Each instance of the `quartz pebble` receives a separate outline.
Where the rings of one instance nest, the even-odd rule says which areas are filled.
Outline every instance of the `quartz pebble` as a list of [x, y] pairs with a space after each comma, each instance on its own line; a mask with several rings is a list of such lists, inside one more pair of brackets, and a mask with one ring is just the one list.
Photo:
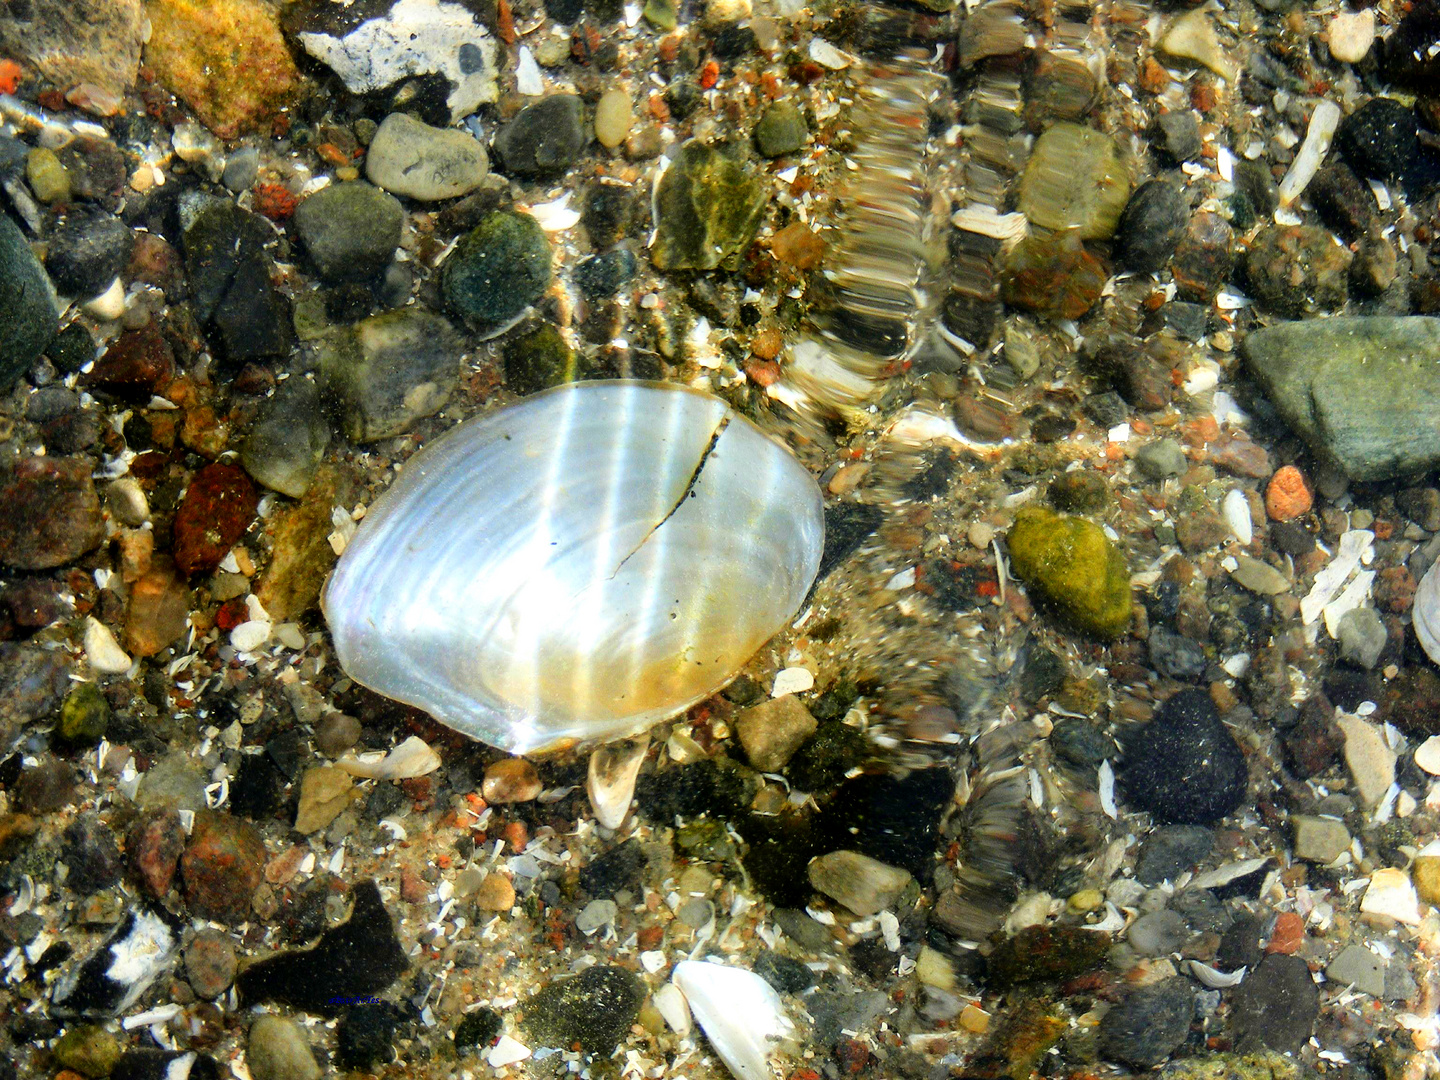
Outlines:
[[479, 186], [489, 172], [488, 156], [483, 145], [467, 132], [432, 127], [404, 113], [392, 113], [381, 123], [368, 149], [366, 160], [366, 175], [372, 184], [389, 192], [422, 201], [437, 201], [467, 194]]
[[1394, 781], [1397, 755], [1390, 747], [1379, 727], [1356, 716], [1341, 713], [1336, 719], [1345, 737], [1344, 755], [1357, 793], [1367, 808], [1373, 808], [1379, 804]]
[[1332, 17], [1328, 29], [1328, 41], [1331, 54], [1335, 59], [1345, 63], [1358, 63], [1368, 54], [1374, 42], [1376, 34], [1376, 20], [1374, 10], [1367, 7], [1355, 12], [1341, 12]]
[[1405, 871], [1390, 866], [1376, 871], [1372, 876], [1361, 901], [1360, 910], [1364, 913], [1386, 916], [1407, 925], [1418, 925], [1421, 920], [1418, 896], [1414, 885]]
[[494, 804], [520, 803], [533, 801], [541, 792], [543, 785], [533, 764], [524, 758], [510, 757], [495, 762], [486, 767], [482, 787], [482, 794], [487, 803]]

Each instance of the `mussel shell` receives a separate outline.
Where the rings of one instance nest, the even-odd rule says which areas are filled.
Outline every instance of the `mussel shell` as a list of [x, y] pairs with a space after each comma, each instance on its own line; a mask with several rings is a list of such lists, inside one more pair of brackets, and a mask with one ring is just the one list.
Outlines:
[[713, 396], [673, 385], [635, 381], [599, 381], [562, 386], [461, 424], [410, 459], [394, 484], [371, 505], [325, 588], [322, 603], [340, 664], [352, 679], [382, 694], [416, 706], [467, 735], [511, 752], [526, 753], [634, 735], [716, 691], [797, 612], [817, 572], [823, 541], [822, 499], [816, 482], [790, 452]]
[[1416, 589], [1412, 610], [1414, 632], [1422, 648], [1431, 661], [1440, 666], [1440, 560], [1436, 560], [1422, 577]]

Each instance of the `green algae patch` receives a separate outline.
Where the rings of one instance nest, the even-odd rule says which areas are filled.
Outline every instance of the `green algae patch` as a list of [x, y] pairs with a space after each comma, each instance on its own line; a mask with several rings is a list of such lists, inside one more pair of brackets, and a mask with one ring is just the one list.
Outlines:
[[1116, 638], [1128, 628], [1131, 606], [1128, 569], [1123, 556], [1098, 525], [1081, 518], [1061, 515], [1040, 507], [1026, 507], [1019, 512], [1007, 538], [1013, 572], [1077, 629], [1104, 639]]

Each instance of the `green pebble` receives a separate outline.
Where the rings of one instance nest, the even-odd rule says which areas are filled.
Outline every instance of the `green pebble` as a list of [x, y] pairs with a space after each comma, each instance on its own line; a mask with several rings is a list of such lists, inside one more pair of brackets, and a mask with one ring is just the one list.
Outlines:
[[1006, 540], [1015, 574], [1044, 598], [1075, 628], [1103, 639], [1116, 638], [1128, 628], [1131, 615], [1129, 575], [1124, 557], [1099, 526], [1082, 518], [1063, 516], [1042, 507], [1025, 507], [1019, 512]]
[[30, 151], [26, 160], [26, 177], [32, 191], [38, 200], [47, 204], [70, 201], [71, 195], [71, 184], [68, 171], [53, 151], [43, 146]]
[[679, 6], [677, 0], [648, 0], [642, 12], [645, 18], [653, 25], [662, 30], [673, 30], [677, 26]]
[[458, 314], [479, 324], [495, 326], [509, 322], [542, 296], [551, 282], [551, 247], [539, 223], [528, 214], [505, 210], [493, 212], [460, 241], [444, 264], [440, 280], [447, 304]]
[[60, 737], [66, 742], [72, 744], [86, 745], [95, 743], [104, 735], [112, 714], [111, 707], [98, 686], [93, 683], [78, 683], [69, 691], [62, 704], [59, 728]]
[[768, 107], [754, 129], [754, 138], [758, 151], [767, 158], [775, 158], [797, 151], [803, 146], [808, 135], [808, 127], [799, 109], [790, 101], [779, 101]]
[[93, 1078], [109, 1076], [121, 1056], [122, 1048], [119, 1039], [99, 1025], [81, 1025], [70, 1029], [55, 1043], [53, 1054], [56, 1062], [63, 1067]]
[[529, 394], [581, 378], [583, 360], [566, 342], [556, 327], [546, 324], [506, 344], [504, 352], [506, 380], [510, 388], [518, 393]]
[[651, 259], [659, 270], [714, 269], [732, 257], [737, 257], [750, 244], [759, 226], [769, 195], [759, 175], [745, 164], [708, 145], [694, 141], [684, 144], [657, 187], [655, 196], [656, 238], [651, 250]]

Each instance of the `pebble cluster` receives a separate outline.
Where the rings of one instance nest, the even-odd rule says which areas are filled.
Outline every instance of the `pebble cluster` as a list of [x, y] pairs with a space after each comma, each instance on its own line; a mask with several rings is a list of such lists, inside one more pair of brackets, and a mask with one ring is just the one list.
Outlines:
[[[1433, 0], [1352, 4], [1278, 0], [798, 4], [795, 0], [374, 0], [29, 0], [0, 11], [0, 1077], [308, 1080], [336, 1072], [409, 1077], [1096, 1078], [1160, 1068], [1167, 1080], [1306, 1080], [1320, 1074], [1416, 1080], [1440, 1069], [1440, 655], [1439, 578], [1440, 334], [1440, 9]], [[565, 382], [598, 377], [661, 379], [710, 391], [790, 444], [825, 489], [826, 548], [808, 605], [725, 690], [654, 729], [629, 812], [611, 829], [591, 812], [582, 757], [511, 758], [358, 686], [337, 666], [317, 597], [368, 506], [418, 448], [468, 417]]]

